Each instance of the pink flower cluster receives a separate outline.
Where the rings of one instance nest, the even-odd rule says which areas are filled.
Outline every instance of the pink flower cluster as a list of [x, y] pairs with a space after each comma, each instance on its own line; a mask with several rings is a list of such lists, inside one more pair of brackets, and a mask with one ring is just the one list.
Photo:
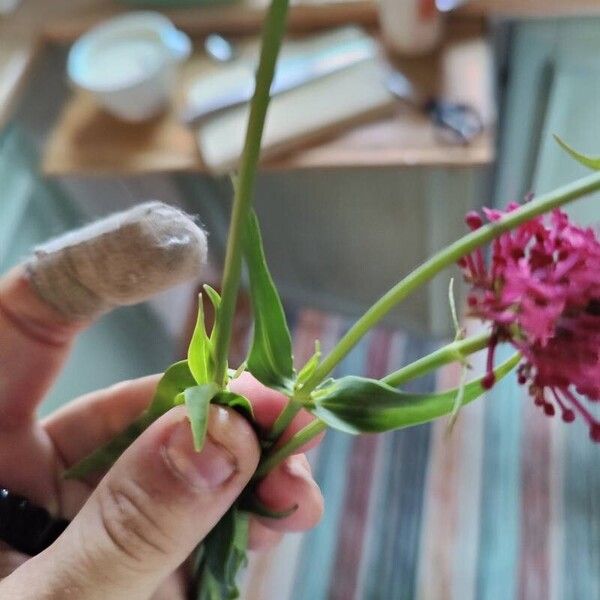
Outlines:
[[[535, 218], [494, 240], [491, 250], [491, 260], [488, 265], [480, 249], [458, 262], [471, 289], [468, 297], [469, 313], [492, 324], [492, 335], [488, 351], [488, 365], [484, 386], [493, 386], [493, 354], [498, 342], [509, 341], [523, 354], [523, 360], [518, 370], [519, 383], [527, 385], [535, 403], [550, 417], [559, 409], [565, 422], [572, 422], [578, 414], [589, 425], [591, 439], [600, 443], [600, 422], [587, 405], [600, 404], [600, 243], [592, 229], [584, 229], [571, 223], [565, 213], [555, 210], [550, 216]], [[467, 225], [474, 230], [484, 224], [480, 214], [472, 212], [466, 216]], [[493, 222], [503, 217], [504, 211], [483, 209], [488, 221]], [[511, 203], [506, 211], [515, 210], [520, 205]]]

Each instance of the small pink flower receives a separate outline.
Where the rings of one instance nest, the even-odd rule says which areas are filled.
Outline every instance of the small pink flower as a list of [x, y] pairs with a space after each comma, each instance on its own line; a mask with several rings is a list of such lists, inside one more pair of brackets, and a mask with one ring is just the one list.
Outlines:
[[[546, 218], [537, 217], [513, 230], [503, 234], [492, 243], [490, 263], [486, 263], [481, 248], [458, 261], [471, 288], [468, 298], [469, 313], [492, 324], [492, 334], [488, 350], [487, 372], [483, 384], [489, 388], [494, 384], [493, 355], [498, 342], [510, 342], [523, 354], [523, 361], [518, 370], [519, 383], [528, 385], [530, 396], [551, 417], [558, 407], [565, 422], [572, 422], [577, 414], [587, 422], [592, 440], [600, 443], [600, 422], [587, 407], [587, 403], [600, 403], [600, 243], [592, 229], [585, 229], [570, 223], [567, 215], [558, 209]], [[466, 215], [466, 223], [474, 230], [484, 223], [478, 212]], [[497, 220], [505, 213], [498, 210], [483, 209], [489, 222]], [[506, 211], [514, 210], [519, 205], [511, 204]]]

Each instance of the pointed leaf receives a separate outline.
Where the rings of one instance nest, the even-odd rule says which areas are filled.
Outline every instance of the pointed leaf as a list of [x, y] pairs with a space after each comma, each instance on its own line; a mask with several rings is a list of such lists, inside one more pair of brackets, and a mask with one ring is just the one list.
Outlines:
[[246, 361], [243, 361], [235, 370], [231, 369], [228, 370], [228, 375], [230, 380], [234, 380], [241, 376], [245, 371], [246, 371], [247, 367]]
[[211, 345], [210, 340], [206, 332], [204, 312], [203, 308], [202, 295], [199, 295], [197, 322], [188, 349], [188, 364], [197, 384], [204, 384], [212, 381], [212, 364]]
[[195, 381], [188, 367], [187, 361], [181, 361], [171, 365], [163, 375], [158, 384], [152, 401], [149, 407], [130, 425], [124, 431], [77, 463], [63, 474], [65, 478], [81, 478], [92, 472], [103, 471], [107, 470], [137, 437], [153, 422], [177, 404], [175, 398], [188, 387], [195, 385]]
[[455, 332], [455, 341], [465, 338], [465, 329], [460, 326], [456, 304], [456, 300], [454, 292], [454, 279], [452, 276], [449, 283], [448, 296], [452, 320]]
[[142, 417], [139, 417], [122, 432], [105, 444], [81, 460], [63, 473], [64, 479], [81, 479], [91, 473], [103, 472], [109, 469], [119, 457], [135, 440], [144, 430], [146, 426]]
[[[206, 293], [210, 302], [213, 306], [215, 312], [215, 316], [214, 320], [215, 326], [219, 321], [219, 308], [221, 305], [221, 297], [217, 291], [212, 287], [206, 283], [202, 287]], [[211, 352], [212, 352], [215, 335], [216, 327], [214, 327], [210, 335], [211, 345]]]
[[220, 387], [215, 382], [188, 388], [183, 392], [185, 404], [187, 409], [190, 420], [195, 449], [199, 452], [203, 447], [208, 425], [209, 406], [211, 401], [217, 393]]
[[316, 369], [319, 363], [321, 357], [321, 353], [320, 344], [319, 340], [315, 340], [315, 352], [300, 370], [296, 378], [295, 387], [299, 389], [310, 377]]
[[152, 401], [148, 409], [146, 418], [150, 423], [164, 414], [174, 406], [176, 396], [181, 393], [187, 388], [195, 385], [196, 383], [188, 365], [188, 360], [183, 360], [173, 364], [165, 371], [158, 384]]
[[[438, 393], [428, 394], [414, 394], [400, 391], [380, 381], [352, 376], [337, 380], [331, 387], [320, 392], [315, 397], [315, 408], [310, 411], [333, 428], [355, 434], [363, 432], [381, 432], [424, 423], [452, 412], [459, 389], [453, 389]], [[469, 403], [486, 392], [481, 384], [483, 377], [465, 385], [463, 393], [462, 405]], [[500, 365], [495, 371], [497, 381], [511, 371], [519, 362], [521, 356], [517, 354]]]
[[247, 562], [246, 551], [247, 553], [249, 517], [247, 513], [234, 506], [223, 517], [202, 543], [202, 550], [198, 572], [198, 583], [197, 600], [233, 600], [240, 597], [236, 579], [238, 572]]
[[562, 148], [576, 160], [576, 161], [592, 170], [600, 170], [600, 156], [590, 156], [579, 152], [573, 148], [558, 136], [559, 135], [554, 134], [554, 138]]
[[[212, 304], [216, 314], [220, 306], [221, 298], [217, 291], [208, 284], [204, 284], [203, 287]], [[215, 317], [215, 321], [217, 320]]]
[[267, 266], [257, 218], [253, 211], [247, 222], [244, 244], [244, 253], [249, 272], [250, 288], [254, 318], [254, 329], [253, 340], [247, 362], [247, 368], [258, 380], [269, 387], [286, 392], [292, 391], [293, 368], [291, 339], [281, 301]]
[[222, 390], [212, 399], [213, 403], [233, 408], [241, 412], [250, 422], [254, 422], [254, 414], [252, 406], [249, 400], [245, 397], [227, 390]]

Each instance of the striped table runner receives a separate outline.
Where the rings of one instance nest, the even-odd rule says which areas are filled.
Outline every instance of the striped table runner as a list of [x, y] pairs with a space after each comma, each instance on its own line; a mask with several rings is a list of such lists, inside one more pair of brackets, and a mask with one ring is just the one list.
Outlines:
[[[311, 461], [325, 497], [326, 513], [321, 525], [306, 535], [289, 535], [276, 551], [252, 557], [244, 583], [246, 600], [600, 600], [600, 448], [589, 441], [585, 427], [575, 424], [566, 426], [539, 413], [512, 376], [496, 385], [486, 398], [463, 409], [451, 435], [444, 421], [378, 436], [352, 436], [330, 431]], [[372, 331], [338, 368], [337, 375], [352, 373], [378, 377], [434, 349], [440, 342], [384, 328]], [[320, 338], [325, 353], [351, 323], [339, 317], [305, 309], [293, 316], [295, 357], [300, 365], [313, 353], [312, 340]], [[456, 366], [449, 366], [437, 374], [414, 383], [412, 390], [425, 391], [457, 386], [460, 374]], [[482, 372], [481, 358], [475, 357], [475, 372]]]

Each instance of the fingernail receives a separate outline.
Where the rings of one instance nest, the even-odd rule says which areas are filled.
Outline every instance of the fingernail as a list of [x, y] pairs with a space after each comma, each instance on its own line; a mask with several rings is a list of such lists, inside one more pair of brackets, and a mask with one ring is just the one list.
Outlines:
[[189, 423], [186, 419], [175, 428], [168, 441], [165, 448], [165, 458], [168, 465], [178, 477], [184, 480], [192, 487], [204, 490], [213, 490], [223, 485], [232, 478], [237, 469], [237, 461], [231, 452], [208, 435], [207, 435], [202, 451], [198, 452], [194, 449], [192, 436]]
[[305, 479], [312, 479], [312, 475], [309, 464], [305, 457], [301, 456], [290, 456], [285, 462], [283, 468], [290, 476]]

